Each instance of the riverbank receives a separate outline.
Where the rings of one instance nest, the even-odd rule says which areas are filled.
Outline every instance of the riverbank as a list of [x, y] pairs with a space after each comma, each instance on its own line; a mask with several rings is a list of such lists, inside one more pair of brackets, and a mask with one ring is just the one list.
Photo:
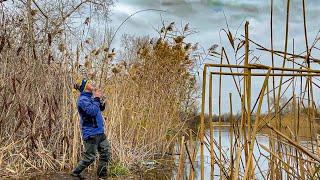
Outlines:
[[[111, 167], [108, 172], [109, 174], [108, 179], [112, 180], [133, 179], [137, 179], [160, 180], [165, 180], [170, 179], [174, 176], [173, 172], [174, 172], [176, 168], [174, 164], [174, 156], [166, 156], [166, 159], [151, 160], [143, 162], [138, 165], [134, 166], [131, 170], [121, 170], [122, 167]], [[70, 172], [72, 171], [57, 171], [53, 172], [49, 172], [45, 173], [37, 172], [28, 174], [21, 176], [16, 176], [2, 177], [2, 179], [31, 180], [49, 180], [47, 179], [54, 180], [76, 180], [80, 178], [71, 177]], [[97, 180], [100, 178], [95, 174], [94, 169], [90, 168], [82, 174], [84, 179], [90, 179]]]
[[[66, 172], [51, 172], [53, 173], [43, 174], [38, 174], [25, 176], [21, 177], [13, 178], [7, 178], [7, 179], [26, 180], [49, 180], [47, 179], [54, 180], [78, 180], [79, 178], [71, 176], [70, 173]], [[128, 175], [122, 175], [124, 176], [116, 177], [108, 177], [108, 179], [112, 180], [131, 179], [138, 179], [139, 177], [140, 176]], [[99, 178], [96, 174], [84, 173], [83, 176], [84, 179], [87, 179], [98, 180]], [[6, 179], [5, 177], [4, 179]]]

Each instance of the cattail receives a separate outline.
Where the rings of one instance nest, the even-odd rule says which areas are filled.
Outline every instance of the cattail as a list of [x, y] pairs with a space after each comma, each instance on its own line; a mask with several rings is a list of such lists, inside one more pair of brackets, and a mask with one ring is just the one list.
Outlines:
[[59, 34], [63, 33], [64, 30], [62, 29], [58, 29], [57, 32], [57, 34]]
[[166, 28], [164, 27], [162, 27], [160, 31], [162, 33], [164, 33]]
[[182, 43], [185, 37], [183, 36], [176, 36], [178, 37], [174, 38], [175, 43], [180, 44], [178, 43]]
[[133, 81], [137, 80], [137, 77], [135, 76], [131, 76], [131, 78]]
[[175, 44], [172, 48], [174, 50], [180, 50], [178, 51], [182, 50], [182, 44], [180, 42], [179, 44]]
[[89, 25], [90, 21], [90, 19], [91, 18], [87, 17], [84, 22], [85, 25]]
[[37, 10], [32, 9], [30, 13], [32, 15], [30, 16], [35, 16], [37, 14]]
[[219, 45], [215, 44], [213, 45], [208, 49], [209, 51], [209, 53], [215, 52], [215, 51], [218, 46]]
[[7, 45], [10, 50], [11, 48], [11, 44], [9, 39], [7, 39]]
[[142, 53], [142, 48], [139, 48], [138, 52], [137, 50], [137, 55], [141, 55]]
[[23, 49], [21, 45], [17, 50], [16, 55], [19, 56], [21, 51], [23, 51], [21, 50]]
[[187, 43], [189, 44], [186, 44], [185, 49], [187, 51], [189, 51], [192, 46], [191, 43]]
[[190, 31], [189, 30], [189, 23], [187, 23], [184, 28], [184, 32]]
[[65, 45], [62, 43], [60, 43], [58, 47], [58, 49], [61, 53], [62, 52], [65, 50]]
[[90, 44], [91, 42], [91, 38], [89, 38], [85, 40], [85, 43]]
[[96, 54], [96, 50], [95, 49], [91, 51], [91, 54], [94, 55]]
[[152, 44], [154, 44], [155, 39], [153, 38], [152, 38], [149, 43]]
[[112, 67], [112, 72], [115, 74], [117, 74], [121, 71], [116, 67], [114, 67], [113, 69]]
[[186, 61], [189, 60], [189, 55], [186, 55], [185, 58]]
[[161, 44], [162, 42], [162, 38], [160, 38], [158, 39], [156, 44]]
[[108, 58], [111, 59], [113, 59], [114, 55], [115, 54], [108, 54]]
[[198, 50], [199, 43], [197, 43], [193, 46], [192, 47], [192, 51], [194, 51]]
[[15, 78], [12, 78], [12, 79], [13, 92], [16, 94], [17, 91], [16, 90], [17, 88], [16, 87]]
[[108, 58], [113, 59], [111, 58], [115, 58], [114, 57], [116, 53], [115, 54], [114, 48], [113, 48], [111, 53], [108, 54]]
[[95, 52], [95, 56], [96, 56], [100, 54], [100, 49], [99, 49]]
[[52, 42], [52, 37], [51, 33], [49, 33], [47, 34], [48, 38], [48, 45], [51, 46]]
[[87, 60], [84, 65], [86, 68], [91, 68], [92, 66], [92, 65], [91, 61]]
[[165, 29], [168, 31], [173, 31], [173, 27], [175, 23], [176, 22], [171, 22], [167, 28]]

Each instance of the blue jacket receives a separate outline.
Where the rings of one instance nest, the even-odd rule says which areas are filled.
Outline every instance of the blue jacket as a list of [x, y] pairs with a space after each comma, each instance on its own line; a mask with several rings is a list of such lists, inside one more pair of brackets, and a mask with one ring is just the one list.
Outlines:
[[81, 94], [78, 100], [77, 105], [78, 110], [80, 117], [80, 124], [82, 131], [82, 136], [84, 140], [86, 140], [91, 136], [92, 136], [105, 133], [104, 132], [104, 124], [102, 115], [101, 110], [101, 105], [100, 98], [93, 98], [93, 94], [90, 92], [81, 92]]

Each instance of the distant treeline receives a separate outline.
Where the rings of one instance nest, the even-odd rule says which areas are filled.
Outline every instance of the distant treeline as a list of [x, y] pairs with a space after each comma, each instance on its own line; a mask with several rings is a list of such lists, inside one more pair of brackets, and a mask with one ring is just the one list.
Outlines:
[[[315, 117], [317, 121], [317, 119], [320, 119], [320, 109], [314, 109], [306, 107], [301, 106], [299, 110], [301, 115], [307, 115], [309, 111], [311, 115], [313, 112]], [[225, 113], [221, 114], [221, 122], [231, 122], [231, 118], [233, 118], [234, 121], [237, 121], [241, 119], [241, 112], [239, 112], [237, 113], [232, 115], [232, 117], [230, 113]], [[298, 110], [294, 111], [293, 109], [289, 108], [283, 108], [280, 114], [282, 116], [293, 115], [294, 112], [298, 113]], [[215, 122], [219, 122], [219, 115], [217, 114], [213, 114], [212, 117], [212, 121]], [[201, 116], [199, 115], [201, 114], [196, 114], [192, 120], [195, 121], [200, 121]], [[262, 114], [262, 117], [269, 116], [274, 116], [275, 114], [274, 112], [270, 113], [266, 113], [268, 112]], [[208, 114], [205, 114], [205, 122], [209, 122], [210, 119]], [[254, 121], [257, 114], [253, 113], [251, 115], [251, 120]]]

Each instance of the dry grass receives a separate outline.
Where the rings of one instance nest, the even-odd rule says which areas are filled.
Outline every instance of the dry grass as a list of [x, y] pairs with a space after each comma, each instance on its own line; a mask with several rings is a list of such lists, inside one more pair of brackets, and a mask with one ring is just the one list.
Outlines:
[[[305, 5], [303, 0], [303, 10], [306, 50], [299, 55], [295, 54], [295, 49], [293, 41], [293, 53], [289, 53], [288, 42], [290, 7], [290, 0], [287, 1], [285, 29], [285, 38], [284, 43], [285, 47], [283, 51], [274, 51], [272, 27], [273, 21], [273, 0], [271, 0], [271, 50], [250, 39], [249, 22], [245, 22], [244, 33], [241, 38], [234, 36], [229, 29], [224, 31], [229, 42], [226, 46], [230, 48], [227, 52], [222, 46], [221, 53], [215, 53], [220, 63], [214, 64], [205, 64], [203, 72], [202, 104], [201, 109], [199, 138], [200, 144], [201, 179], [205, 178], [204, 163], [204, 148], [215, 147], [216, 151], [210, 154], [211, 161], [211, 177], [219, 173], [220, 179], [254, 179], [258, 177], [262, 179], [316, 179], [320, 178], [319, 169], [320, 163], [319, 138], [316, 142], [316, 135], [319, 131], [319, 125], [314, 122], [318, 116], [314, 96], [315, 88], [319, 87], [315, 80], [319, 77], [320, 71], [314, 69], [313, 64], [317, 64], [319, 60], [313, 57], [311, 52], [319, 45], [319, 34], [317, 34], [312, 45], [308, 44]], [[232, 115], [232, 103], [230, 99], [230, 116], [231, 122], [230, 135], [235, 141], [230, 140], [228, 147], [229, 151], [228, 155], [222, 143], [221, 127], [223, 127], [221, 109], [221, 99], [228, 98], [221, 95], [221, 91], [226, 91], [221, 84], [221, 80], [224, 75], [232, 76], [233, 88], [237, 90], [236, 96], [241, 103], [241, 116], [234, 119]], [[209, 116], [211, 120], [213, 109], [218, 112], [218, 123], [210, 123], [210, 144], [206, 144], [209, 140], [205, 132], [205, 105], [209, 105]], [[258, 97], [252, 97], [252, 79], [255, 75], [264, 78]], [[271, 53], [271, 64], [262, 64], [255, 50]], [[218, 96], [212, 97], [212, 76], [219, 76], [219, 85], [214, 90], [219, 92]], [[267, 146], [259, 142], [257, 136], [263, 132], [269, 141]], [[212, 125], [219, 126], [219, 137], [215, 139]], [[274, 59], [282, 60], [282, 67], [275, 67]], [[267, 112], [262, 115], [262, 103], [267, 105]], [[212, 109], [212, 100], [219, 102]], [[210, 89], [208, 103], [206, 90]], [[210, 79], [209, 89], [206, 85], [207, 79]], [[219, 68], [220, 71], [212, 71], [211, 68]], [[284, 76], [292, 77], [285, 81]], [[275, 76], [279, 81], [276, 87]], [[299, 89], [296, 82], [299, 79]], [[258, 161], [265, 158], [264, 162]], [[218, 165], [218, 170], [213, 167]], [[289, 94], [288, 89], [293, 90]], [[268, 169], [262, 169], [265, 165]], [[284, 98], [289, 95], [289, 99]]]
[[[109, 32], [100, 34], [93, 31], [90, 25], [92, 17], [83, 18], [83, 28], [77, 31], [70, 26], [73, 23], [71, 19], [83, 14], [85, 7], [93, 7], [94, 12], [107, 12], [113, 1], [65, 1], [59, 0], [38, 4], [31, 0], [27, 0], [26, 4], [20, 3], [11, 8], [0, 1], [1, 8], [0, 31], [0, 175], [11, 177], [35, 172], [62, 171], [71, 169], [78, 161], [82, 147], [76, 101], [79, 93], [72, 91], [73, 83], [79, 78], [86, 76], [95, 81], [104, 92], [108, 108], [104, 113], [107, 136], [111, 141], [113, 160], [116, 164], [127, 168], [140, 167], [140, 161], [157, 158], [171, 152], [180, 135], [189, 134], [190, 141], [181, 140], [181, 156], [180, 161], [184, 162], [185, 155], [192, 163], [196, 158], [197, 144], [192, 138], [192, 134], [197, 134], [200, 140], [201, 160], [201, 177], [204, 178], [204, 148], [211, 146], [211, 177], [218, 171], [221, 179], [253, 178], [256, 171], [265, 179], [280, 179], [286, 176], [293, 179], [306, 179], [319, 178], [319, 153], [316, 145], [309, 142], [305, 145], [301, 143], [301, 136], [312, 137], [319, 126], [314, 124], [315, 110], [313, 85], [317, 85], [310, 76], [317, 76], [320, 72], [309, 71], [311, 63], [318, 61], [310, 55], [320, 39], [317, 37], [312, 46], [308, 47], [308, 42], [306, 37], [306, 54], [302, 56], [294, 53], [288, 53], [288, 32], [286, 35], [284, 52], [266, 48], [250, 40], [249, 23], [246, 23], [244, 38], [238, 38], [228, 30], [224, 31], [233, 51], [232, 56], [223, 48], [217, 53], [217, 44], [211, 47], [206, 57], [217, 57], [221, 64], [206, 64], [203, 73], [203, 87], [200, 132], [185, 131], [184, 123], [194, 116], [196, 108], [196, 74], [192, 74], [199, 57], [194, 55], [197, 46], [185, 41], [186, 36], [194, 33], [187, 24], [181, 31], [176, 29], [174, 23], [163, 24], [156, 39], [123, 36], [122, 49], [118, 50], [109, 48], [114, 35]], [[221, 91], [222, 75], [231, 75], [234, 84], [241, 102], [241, 115], [236, 118], [232, 115], [232, 98], [230, 98], [230, 117], [233, 121], [231, 131], [234, 141], [229, 141], [231, 150], [227, 155], [222, 146], [221, 129], [217, 140], [210, 136], [210, 145], [205, 144], [205, 138], [209, 143], [209, 138], [205, 136], [205, 95], [207, 74], [219, 76], [219, 97], [215, 98], [220, 103], [216, 106], [219, 112], [218, 123], [209, 125], [222, 127]], [[299, 93], [293, 93], [291, 99], [294, 113], [286, 115], [282, 112], [287, 103], [281, 104], [282, 95], [287, 91], [282, 80], [282, 76], [289, 68], [289, 72], [301, 73], [304, 79]], [[259, 74], [251, 73], [251, 69], [264, 70], [264, 81], [256, 106], [252, 104], [251, 87], [251, 77]], [[259, 58], [254, 55], [250, 45], [255, 45], [259, 50], [272, 53], [272, 67], [258, 64]], [[270, 142], [268, 147], [258, 143], [256, 137], [266, 129]], [[267, 159], [269, 167], [267, 171], [261, 170], [257, 160], [263, 157]], [[279, 56], [283, 62], [282, 67], [277, 67], [280, 74], [275, 74], [274, 56]], [[268, 114], [263, 116], [261, 109], [264, 98], [268, 102]], [[269, 82], [274, 75], [281, 76], [279, 86], [275, 87], [274, 79], [271, 87]], [[220, 72], [210, 73], [209, 66], [220, 67]], [[178, 177], [183, 178], [184, 167], [181, 163]], [[191, 180], [195, 177], [194, 168], [189, 168]], [[256, 146], [259, 150], [259, 156], [253, 154]], [[232, 68], [230, 57], [234, 57], [235, 63]], [[287, 14], [289, 18], [290, 1], [288, 1]], [[286, 33], [289, 29], [289, 21], [287, 17]], [[229, 68], [230, 72], [223, 72], [223, 68]], [[213, 152], [213, 147], [217, 147], [219, 152]], [[214, 169], [213, 165], [218, 165], [219, 169]], [[268, 155], [261, 153], [262, 148]], [[271, 34], [271, 45], [274, 40]], [[300, 71], [293, 66], [299, 66]]]
[[[35, 172], [62, 171], [72, 169], [77, 162], [81, 153], [82, 146], [76, 102], [78, 95], [72, 88], [75, 81], [85, 75], [97, 82], [105, 94], [108, 109], [103, 114], [105, 118], [106, 132], [112, 147], [112, 160], [118, 164], [130, 168], [144, 160], [156, 158], [170, 151], [174, 144], [176, 138], [184, 128], [184, 121], [188, 119], [196, 106], [194, 97], [195, 89], [195, 77], [190, 70], [196, 64], [196, 59], [192, 57], [191, 44], [186, 43], [182, 37], [192, 33], [189, 29], [178, 31], [172, 24], [164, 25], [163, 33], [159, 31], [159, 40], [154, 42], [147, 38], [141, 38], [127, 37], [123, 38], [123, 49], [115, 51], [109, 47], [108, 35], [100, 37], [96, 34], [86, 36], [81, 33], [79, 42], [67, 36], [76, 37], [73, 33], [77, 33], [66, 27], [69, 23], [68, 18], [81, 11], [88, 5], [92, 5], [96, 11], [105, 10], [111, 1], [82, 1], [78, 4], [65, 3], [64, 1], [55, 1], [50, 8], [45, 4], [36, 4], [29, 0], [24, 4], [17, 3], [13, 9], [0, 2], [1, 8], [0, 35], [0, 176], [19, 176]], [[86, 18], [84, 27], [90, 29], [90, 21]], [[97, 39], [107, 39], [103, 42], [95, 41]], [[60, 7], [66, 8], [61, 12]], [[178, 36], [181, 40], [177, 43]]]
[[[113, 69], [113, 75], [106, 80], [105, 94], [107, 94], [108, 110], [106, 117], [106, 121], [108, 124], [108, 134], [113, 140], [113, 145], [119, 149], [117, 156], [121, 162], [129, 164], [167, 152], [171, 152], [171, 148], [179, 132], [184, 129], [182, 120], [186, 120], [189, 116], [192, 109], [193, 100], [189, 98], [194, 92], [195, 78], [187, 71], [194, 63], [192, 59], [186, 59], [186, 52], [183, 45], [169, 42], [165, 39], [160, 42], [154, 44], [150, 43], [150, 39], [145, 38], [141, 39], [130, 39], [126, 38], [124, 47], [130, 52], [139, 52], [129, 57], [125, 54], [123, 54], [126, 64], [124, 68], [123, 61], [116, 65], [117, 70]], [[128, 48], [128, 42], [133, 42], [131, 43]]]

